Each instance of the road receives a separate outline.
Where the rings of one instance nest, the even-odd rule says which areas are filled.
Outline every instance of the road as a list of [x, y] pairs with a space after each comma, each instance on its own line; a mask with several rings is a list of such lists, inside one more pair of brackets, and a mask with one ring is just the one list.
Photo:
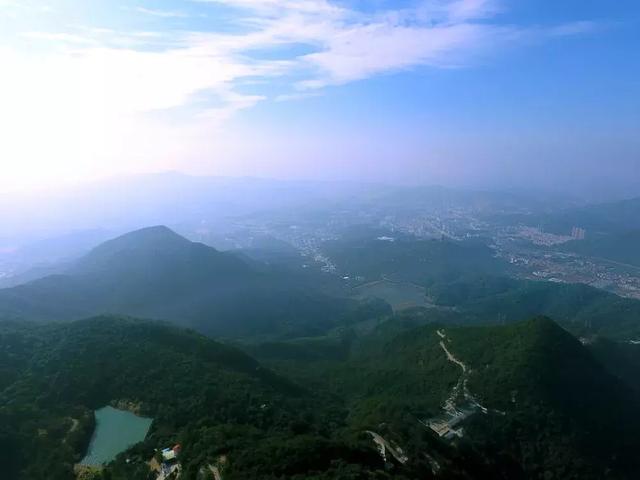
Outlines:
[[215, 479], [216, 480], [222, 480], [222, 477], [220, 471], [218, 467], [210, 464], [208, 467], [212, 473]]
[[367, 431], [372, 437], [374, 442], [377, 444], [382, 457], [387, 462], [386, 452], [388, 451], [399, 463], [404, 464], [408, 461], [408, 457], [404, 453], [402, 449], [393, 447], [389, 442], [376, 432], [371, 431]]
[[468, 380], [471, 370], [449, 350], [445, 344], [445, 340], [447, 340], [444, 330], [437, 330], [437, 334], [441, 338], [440, 345], [449, 361], [459, 366], [462, 370], [462, 374], [457, 383], [454, 387], [450, 396], [445, 403], [445, 410], [452, 412], [456, 412], [456, 399], [461, 388], [465, 400], [477, 407], [484, 413], [488, 413], [488, 409], [479, 403], [475, 397], [470, 392], [468, 385]]

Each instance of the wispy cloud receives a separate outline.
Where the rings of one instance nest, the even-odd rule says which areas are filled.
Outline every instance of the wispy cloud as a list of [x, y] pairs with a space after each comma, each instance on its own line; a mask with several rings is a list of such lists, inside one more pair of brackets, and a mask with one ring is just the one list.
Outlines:
[[195, 0], [201, 3], [212, 3], [229, 6], [240, 9], [249, 9], [257, 12], [268, 13], [277, 13], [285, 11], [294, 11], [302, 13], [321, 14], [331, 14], [348, 11], [346, 9], [335, 4], [327, 0]]
[[441, 5], [446, 17], [452, 22], [462, 22], [472, 20], [477, 20], [481, 18], [489, 18], [499, 13], [502, 9], [499, 3], [494, 0], [457, 0], [447, 4]]
[[[177, 89], [184, 93], [177, 96], [185, 106], [196, 92], [233, 91], [238, 81], [249, 78], [281, 78], [281, 84], [289, 84], [291, 91], [275, 94], [279, 100], [295, 97], [295, 91], [321, 88], [361, 80], [381, 74], [421, 67], [444, 68], [465, 66], [481, 53], [512, 45], [517, 38], [536, 35], [541, 37], [575, 35], [593, 29], [593, 24], [584, 21], [545, 28], [501, 24], [491, 20], [502, 10], [496, 0], [426, 0], [409, 9], [386, 9], [367, 13], [325, 0], [196, 0], [201, 3], [235, 9], [236, 22], [244, 28], [236, 33], [204, 31], [124, 32], [26, 32], [30, 38], [74, 44], [73, 57], [78, 65], [98, 67], [98, 62], [109, 62], [108, 70], [115, 72], [128, 71], [133, 84], [128, 87], [121, 82], [113, 82], [128, 91], [149, 90], [134, 79], [142, 79], [153, 84], [150, 90], [162, 98], [173, 98]], [[304, 44], [307, 51], [277, 60], [270, 60], [263, 54], [270, 49]], [[182, 12], [130, 7], [134, 11], [163, 18], [184, 17]], [[167, 103], [174, 108], [177, 103], [159, 99], [149, 103], [149, 111]], [[151, 95], [146, 91], [141, 97], [147, 98]]]
[[189, 16], [187, 13], [179, 11], [152, 9], [147, 8], [138, 6], [133, 8], [126, 8], [127, 10], [131, 10], [143, 14], [163, 18], [188, 18]]
[[571, 22], [556, 26], [553, 27], [547, 30], [550, 35], [555, 36], [571, 36], [585, 34], [593, 32], [600, 26], [595, 23], [588, 21], [578, 21], [576, 22]]
[[38, 14], [47, 14], [53, 12], [54, 10], [53, 6], [46, 2], [30, 0], [0, 0], [0, 14], [4, 14], [14, 18], [17, 17], [19, 13]]
[[[155, 158], [177, 151], [183, 156], [185, 145], [209, 142], [211, 133], [230, 120], [236, 113], [253, 107], [261, 102], [299, 100], [320, 94], [324, 88], [409, 69], [463, 67], [474, 63], [480, 55], [516, 45], [521, 40], [533, 37], [549, 40], [555, 37], [582, 34], [594, 28], [590, 23], [571, 23], [546, 27], [502, 24], [499, 20], [500, 4], [493, 0], [425, 0], [412, 8], [360, 11], [330, 0], [200, 0], [199, 8], [228, 9], [236, 29], [178, 30], [169, 19], [183, 17], [182, 12], [134, 8], [139, 13], [168, 21], [157, 31], [121, 31], [89, 26], [47, 31], [30, 29], [17, 36], [29, 39], [29, 49], [40, 42], [42, 48], [32, 55], [10, 47], [0, 48], [0, 63], [4, 68], [0, 80], [0, 127], [9, 139], [0, 148], [36, 158], [56, 150], [60, 158], [143, 157]], [[39, 142], [30, 142], [29, 131], [43, 132]], [[0, 0], [0, 6], [17, 4]]]
[[299, 92], [287, 94], [278, 95], [275, 99], [276, 102], [293, 101], [303, 100], [309, 98], [317, 97], [321, 95], [318, 91], [310, 91], [306, 92]]
[[24, 32], [20, 34], [20, 37], [35, 40], [42, 40], [50, 42], [59, 42], [76, 44], [87, 45], [99, 45], [98, 41], [85, 35], [62, 32], [45, 32], [33, 31], [31, 32]]

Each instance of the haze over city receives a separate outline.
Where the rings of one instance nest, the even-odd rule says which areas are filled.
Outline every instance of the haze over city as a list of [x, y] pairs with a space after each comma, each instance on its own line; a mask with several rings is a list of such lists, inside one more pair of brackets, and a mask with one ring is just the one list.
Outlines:
[[0, 479], [11, 480], [638, 480], [640, 474], [640, 6], [638, 0], [0, 0]]
[[495, 189], [516, 188], [561, 190], [585, 196], [629, 196], [639, 187], [640, 115], [640, 8], [635, 0], [541, 2], [534, 0], [333, 1], [183, 0], [102, 2], [98, 0], [0, 1], [0, 132], [1, 190], [47, 188], [117, 175], [175, 170], [198, 175], [249, 176], [285, 179], [336, 180], [445, 185]]

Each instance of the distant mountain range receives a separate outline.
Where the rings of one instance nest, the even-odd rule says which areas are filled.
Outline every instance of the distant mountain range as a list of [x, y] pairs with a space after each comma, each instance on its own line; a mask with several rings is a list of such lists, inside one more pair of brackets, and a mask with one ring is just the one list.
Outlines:
[[439, 305], [454, 308], [462, 323], [491, 324], [512, 322], [538, 315], [545, 315], [552, 318], [577, 336], [589, 337], [596, 334], [622, 340], [633, 340], [640, 339], [640, 301], [619, 296], [587, 285], [525, 280], [496, 276], [472, 274], [452, 281], [438, 281], [429, 286], [428, 293], [432, 300]]
[[[100, 244], [84, 256], [63, 266], [58, 273], [10, 288], [0, 289], [0, 318], [19, 319], [42, 322], [74, 320], [107, 313], [166, 320], [213, 336], [271, 338], [321, 335], [334, 328], [390, 314], [390, 306], [380, 300], [356, 299], [341, 276], [367, 282], [382, 280], [405, 282], [426, 288], [426, 296], [456, 323], [507, 323], [542, 314], [553, 318], [578, 336], [606, 335], [612, 339], [640, 339], [640, 302], [584, 285], [526, 281], [506, 277], [509, 266], [495, 258], [490, 248], [480, 241], [421, 240], [408, 236], [398, 236], [392, 241], [377, 240], [371, 231], [360, 229], [323, 244], [321, 249], [336, 265], [339, 275], [322, 273], [314, 269], [288, 268], [292, 250], [282, 250], [285, 259], [271, 265], [255, 259], [265, 255], [256, 249], [253, 260], [242, 252], [222, 252], [203, 244], [189, 241], [166, 227], [158, 226], [138, 230]], [[629, 243], [627, 252], [634, 253], [634, 246]]]
[[77, 230], [103, 230], [121, 232], [137, 229], [147, 225], [161, 224], [194, 229], [203, 224], [214, 227], [218, 231], [231, 225], [235, 219], [268, 214], [271, 219], [339, 211], [343, 209], [411, 212], [416, 208], [433, 212], [460, 208], [481, 212], [521, 213], [530, 211], [547, 212], [582, 204], [572, 197], [544, 192], [507, 192], [461, 189], [438, 186], [400, 186], [352, 182], [290, 181], [244, 177], [240, 178], [184, 175], [176, 171], [156, 174], [138, 175], [108, 179], [57, 191], [17, 194], [0, 194], [0, 216], [3, 222], [0, 249], [5, 240], [32, 243], [38, 239], [62, 236]]
[[103, 243], [66, 268], [64, 272], [0, 291], [0, 317], [40, 321], [69, 320], [107, 313], [124, 314], [167, 320], [211, 334], [229, 336], [269, 333], [308, 334], [322, 331], [345, 315], [357, 314], [358, 302], [327, 295], [318, 290], [317, 284], [302, 275], [284, 274], [268, 267], [260, 268], [231, 253], [223, 253], [202, 244], [191, 242], [165, 227], [159, 226], [142, 229]]

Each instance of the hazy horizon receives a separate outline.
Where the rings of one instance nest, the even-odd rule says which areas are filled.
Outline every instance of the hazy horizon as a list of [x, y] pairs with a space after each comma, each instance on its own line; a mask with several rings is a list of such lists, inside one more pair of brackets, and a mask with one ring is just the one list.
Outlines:
[[0, 466], [3, 480], [364, 480], [527, 479], [636, 480], [640, 471], [640, 141], [640, 0], [0, 0]]
[[184, 0], [100, 2], [71, 0], [23, 1], [0, 1], [0, 59], [4, 66], [0, 80], [1, 190], [46, 188], [114, 176], [175, 170], [197, 175], [423, 184], [490, 189], [546, 189], [593, 197], [640, 195], [640, 60], [638, 56], [640, 9], [635, 1], [564, 2], [539, 8], [536, 1], [478, 0], [329, 1]]
[[180, 179], [207, 180], [215, 181], [272, 183], [287, 185], [324, 185], [330, 188], [334, 186], [355, 186], [367, 189], [383, 188], [400, 189], [424, 188], [429, 189], [442, 189], [463, 192], [475, 192], [500, 193], [538, 197], [546, 194], [589, 204], [594, 204], [638, 198], [640, 197], [640, 191], [633, 188], [626, 190], [620, 188], [584, 190], [575, 190], [552, 185], [525, 185], [481, 183], [437, 183], [417, 179], [401, 181], [385, 179], [331, 178], [295, 177], [279, 177], [251, 175], [224, 175], [191, 173], [178, 170], [159, 170], [157, 171], [130, 173], [118, 173], [93, 178], [79, 179], [47, 185], [40, 185], [28, 187], [22, 186], [11, 188], [0, 189], [0, 194], [8, 198], [32, 198], [37, 199], [43, 196], [53, 196], [80, 191], [91, 192], [92, 189], [110, 185], [116, 186], [139, 181], [165, 180], [172, 182]]

